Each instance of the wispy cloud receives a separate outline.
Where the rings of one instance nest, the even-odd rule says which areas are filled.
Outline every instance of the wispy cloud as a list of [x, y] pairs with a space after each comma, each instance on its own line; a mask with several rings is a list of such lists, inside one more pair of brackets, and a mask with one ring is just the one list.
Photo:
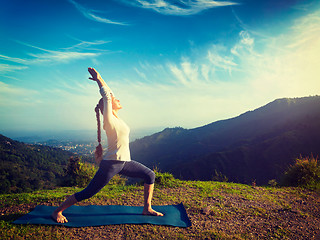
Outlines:
[[20, 58], [11, 57], [4, 55], [0, 54], [0, 59], [2, 59], [8, 61], [17, 63], [26, 64], [28, 61], [24, 59]]
[[8, 56], [2, 55], [0, 55], [0, 59], [1, 58], [7, 61], [24, 64], [24, 66], [19, 66], [7, 64], [1, 64], [0, 67], [0, 72], [5, 72], [18, 70], [22, 70], [28, 68], [28, 66], [37, 64], [46, 63], [66, 63], [71, 61], [90, 57], [91, 58], [101, 55], [100, 53], [90, 53], [72, 52], [50, 51], [47, 53], [40, 53], [38, 54], [30, 53], [27, 54], [33, 58], [27, 58], [23, 59], [17, 58], [13, 58]]
[[227, 75], [231, 76], [233, 71], [238, 71], [238, 63], [227, 48], [221, 45], [212, 45], [207, 51], [207, 56], [200, 58], [191, 60], [190, 58], [183, 57], [180, 63], [167, 63], [168, 69], [173, 75], [172, 81], [176, 80], [175, 84], [182, 85], [188, 88], [192, 88], [201, 86], [202, 87], [212, 83], [220, 79], [221, 81], [221, 76]]
[[180, 67], [175, 64], [171, 63], [167, 65], [174, 76], [179, 82], [181, 84], [187, 86], [193, 85], [198, 83], [203, 80], [200, 78], [207, 78], [208, 74], [207, 70], [205, 66], [199, 66], [199, 64], [192, 63], [189, 59], [184, 58], [180, 64]]
[[10, 71], [19, 70], [27, 68], [27, 66], [36, 64], [47, 63], [66, 63], [75, 60], [87, 58], [94, 58], [109, 52], [108, 50], [104, 49], [95, 48], [91, 48], [91, 46], [103, 45], [104, 44], [109, 43], [109, 41], [98, 40], [98, 41], [89, 42], [87, 41], [82, 41], [70, 47], [65, 48], [62, 50], [52, 50], [43, 48], [33, 45], [19, 41], [15, 41], [18, 43], [40, 51], [40, 53], [26, 53], [30, 58], [17, 58], [4, 55], [0, 55], [0, 59], [7, 61], [17, 63], [25, 65], [23, 66], [19, 66], [7, 64], [2, 64], [0, 67], [0, 71]]
[[166, 0], [155, 0], [151, 1], [143, 0], [132, 0], [134, 1], [126, 0], [122, 0], [125, 2], [132, 5], [146, 9], [150, 9], [162, 14], [169, 15], [192, 15], [197, 14], [205, 10], [213, 8], [226, 6], [237, 5], [238, 3], [231, 1], [223, 1], [201, 0], [187, 0], [189, 1], [181, 0], [174, 1]]
[[[34, 58], [28, 60], [30, 64], [33, 64], [45, 62], [64, 62], [62, 63], [68, 62], [72, 60], [80, 59], [88, 57], [96, 57], [100, 55], [101, 53], [88, 52], [72, 51], [68, 50], [64, 51], [51, 50], [42, 48], [32, 45], [24, 43], [21, 43], [32, 48], [40, 50], [46, 53], [36, 53], [38, 54], [32, 53], [28, 53], [28, 55], [33, 57]], [[74, 46], [70, 48], [73, 49]]]
[[188, 81], [186, 77], [184, 72], [174, 64], [168, 64], [169, 68], [172, 73], [179, 81], [182, 85], [188, 85]]
[[241, 31], [239, 34], [240, 39], [239, 39], [238, 43], [235, 44], [230, 50], [233, 55], [240, 56], [240, 55], [243, 51], [247, 51], [251, 52], [253, 51], [254, 43], [254, 38], [250, 36], [250, 34], [246, 31]]
[[198, 70], [199, 72], [199, 67], [195, 64], [193, 64], [189, 61], [188, 60], [184, 60], [181, 64], [183, 70], [188, 79], [192, 82], [197, 82], [199, 75]]
[[4, 60], [8, 62], [12, 62], [20, 64], [24, 64], [22, 66], [20, 65], [5, 64], [3, 63], [0, 64], [0, 73], [3, 74], [10, 72], [13, 72], [19, 70], [27, 69], [29, 67], [25, 66], [28, 62], [27, 60], [19, 58], [11, 57], [4, 55], [0, 54], [0, 59]]
[[210, 62], [215, 69], [220, 70], [226, 71], [231, 75], [233, 68], [237, 66], [238, 64], [235, 62], [234, 61], [233, 57], [231, 56], [220, 54], [218, 50], [217, 50], [215, 46], [213, 49], [208, 50], [208, 58]]
[[99, 22], [108, 24], [123, 25], [129, 25], [129, 24], [121, 22], [115, 21], [102, 17], [98, 16], [95, 14], [93, 13], [96, 11], [88, 9], [87, 9], [78, 3], [72, 0], [69, 0], [69, 2], [73, 4], [79, 12], [80, 12], [87, 18], [91, 20]]
[[[296, 34], [292, 37], [296, 38], [288, 44], [287, 47], [291, 49], [294, 49], [300, 46], [303, 46], [310, 41], [314, 40], [314, 36], [320, 36], [319, 31], [320, 33], [320, 23], [319, 25], [320, 19], [320, 11], [317, 12], [312, 14], [310, 14], [308, 18], [301, 19], [298, 23], [298, 20], [293, 28], [293, 30]], [[305, 34], [297, 34], [300, 33], [302, 32]]]
[[145, 74], [145, 73], [142, 72], [136, 68], [134, 68], [134, 70], [142, 79], [147, 80], [147, 78]]
[[90, 57], [96, 57], [100, 55], [99, 53], [90, 53], [72, 52], [71, 52], [51, 51], [47, 53], [34, 54], [32, 53], [27, 54], [33, 57], [35, 58], [31, 60], [28, 62], [31, 64], [46, 62], [60, 62], [58, 63], [68, 62], [72, 60], [80, 59]]
[[0, 73], [4, 74], [2, 73], [12, 72], [17, 70], [21, 70], [29, 68], [26, 66], [20, 66], [14, 65], [4, 64], [0, 64]]
[[93, 41], [85, 41], [81, 40], [71, 37], [73, 39], [79, 42], [79, 43], [70, 47], [63, 48], [63, 49], [68, 50], [72, 50], [76, 49], [81, 50], [87, 50], [102, 51], [110, 51], [108, 50], [102, 49], [92, 48], [92, 46], [96, 46], [106, 44], [112, 42], [110, 41], [99, 40]]

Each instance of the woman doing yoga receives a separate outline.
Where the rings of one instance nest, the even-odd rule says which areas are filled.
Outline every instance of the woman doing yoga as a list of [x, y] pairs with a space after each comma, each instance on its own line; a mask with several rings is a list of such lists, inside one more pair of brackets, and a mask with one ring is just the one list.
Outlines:
[[[163, 216], [162, 213], [154, 211], [151, 206], [151, 202], [153, 194], [155, 175], [153, 171], [138, 162], [131, 160], [129, 146], [129, 134], [130, 130], [126, 123], [118, 117], [118, 112], [122, 107], [119, 100], [115, 98], [113, 93], [97, 71], [93, 68], [88, 68], [88, 70], [91, 75], [90, 79], [98, 83], [102, 97], [95, 109], [98, 123], [98, 140], [99, 144], [96, 148], [95, 155], [96, 161], [100, 163], [99, 168], [92, 180], [84, 190], [74, 194], [65, 200], [52, 214], [52, 218], [59, 223], [64, 223], [69, 221], [62, 214], [63, 211], [74, 204], [83, 200], [91, 197], [101, 190], [110, 180], [115, 174], [121, 174], [129, 177], [140, 178], [144, 179], [144, 208], [142, 212], [143, 215]], [[106, 153], [103, 157], [102, 155], [99, 110], [103, 115], [103, 128], [106, 133], [108, 141], [108, 148]]]

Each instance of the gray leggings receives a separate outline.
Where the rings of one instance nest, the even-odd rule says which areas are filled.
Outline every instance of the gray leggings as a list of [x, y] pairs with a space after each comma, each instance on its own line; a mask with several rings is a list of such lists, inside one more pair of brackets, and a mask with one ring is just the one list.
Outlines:
[[100, 164], [99, 170], [97, 171], [95, 175], [86, 188], [79, 192], [75, 194], [75, 197], [78, 202], [91, 197], [100, 191], [111, 179], [114, 175], [119, 174], [124, 175], [129, 177], [138, 178], [144, 179], [144, 182], [148, 184], [153, 184], [155, 180], [155, 174], [152, 170], [141, 164], [133, 160], [129, 161], [109, 160], [102, 160]]

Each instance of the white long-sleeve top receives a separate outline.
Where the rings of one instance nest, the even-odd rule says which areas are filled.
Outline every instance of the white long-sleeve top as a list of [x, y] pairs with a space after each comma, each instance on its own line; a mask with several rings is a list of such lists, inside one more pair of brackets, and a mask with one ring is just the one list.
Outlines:
[[129, 137], [130, 129], [125, 122], [121, 119], [114, 116], [112, 112], [112, 100], [111, 93], [108, 87], [103, 86], [100, 90], [100, 93], [103, 99], [104, 104], [103, 117], [103, 128], [106, 133], [108, 141], [108, 147], [107, 152], [103, 155], [103, 160], [113, 160], [130, 161], [131, 159], [129, 145]]

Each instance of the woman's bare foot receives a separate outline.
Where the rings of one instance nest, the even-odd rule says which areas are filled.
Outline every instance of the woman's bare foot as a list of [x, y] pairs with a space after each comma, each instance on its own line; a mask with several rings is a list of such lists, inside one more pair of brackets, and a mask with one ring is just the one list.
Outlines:
[[68, 222], [68, 221], [65, 216], [63, 216], [61, 212], [58, 212], [58, 213], [54, 211], [51, 216], [56, 222], [60, 223], [64, 223]]
[[157, 216], [163, 216], [165, 215], [161, 213], [156, 211], [151, 208], [146, 210], [144, 209], [142, 214], [144, 215]]

